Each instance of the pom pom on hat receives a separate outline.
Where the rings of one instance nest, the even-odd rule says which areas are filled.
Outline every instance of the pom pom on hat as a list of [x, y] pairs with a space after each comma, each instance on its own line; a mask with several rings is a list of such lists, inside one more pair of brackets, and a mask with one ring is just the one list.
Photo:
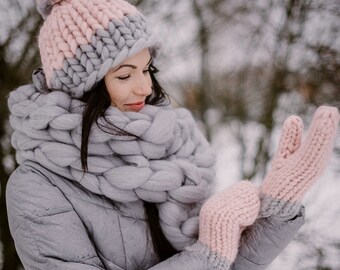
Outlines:
[[53, 7], [55, 5], [65, 0], [36, 0], [36, 7], [38, 11], [45, 20], [49, 14], [50, 14]]

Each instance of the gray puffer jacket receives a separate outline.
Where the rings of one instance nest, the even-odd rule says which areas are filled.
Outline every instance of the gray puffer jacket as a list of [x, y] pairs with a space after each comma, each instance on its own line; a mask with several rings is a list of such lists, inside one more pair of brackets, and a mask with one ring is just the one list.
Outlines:
[[[9, 180], [6, 192], [9, 222], [11, 233], [14, 239], [17, 251], [25, 269], [39, 269], [88, 270], [101, 269], [120, 270], [124, 269], [133, 270], [149, 269], [156, 270], [172, 269], [201, 270], [213, 269], [205, 257], [187, 250], [181, 252], [163, 262], [158, 261], [153, 250], [151, 238], [146, 224], [143, 203], [139, 202], [124, 204], [120, 203], [118, 211], [116, 204], [105, 197], [91, 193], [75, 182], [63, 178], [35, 163], [26, 161], [15, 170]], [[301, 212], [296, 218], [284, 222], [271, 219], [263, 219], [256, 223], [252, 229], [254, 233], [250, 239], [243, 238], [238, 257], [231, 269], [238, 270], [255, 270], [263, 269], [281, 252], [304, 222], [304, 216]]]

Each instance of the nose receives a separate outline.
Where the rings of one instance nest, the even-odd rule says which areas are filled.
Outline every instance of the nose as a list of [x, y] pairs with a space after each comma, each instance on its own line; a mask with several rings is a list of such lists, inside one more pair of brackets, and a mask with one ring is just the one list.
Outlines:
[[137, 80], [135, 87], [135, 91], [134, 91], [136, 95], [141, 96], [149, 96], [152, 92], [152, 84], [151, 79], [149, 75], [142, 74], [139, 80]]

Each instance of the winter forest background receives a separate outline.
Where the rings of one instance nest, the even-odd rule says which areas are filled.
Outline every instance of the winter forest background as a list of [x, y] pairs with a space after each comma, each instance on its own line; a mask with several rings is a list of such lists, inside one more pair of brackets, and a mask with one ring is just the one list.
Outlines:
[[[156, 65], [160, 70], [159, 79], [176, 104], [187, 107], [193, 112], [203, 131], [216, 150], [218, 157], [216, 169], [217, 175], [216, 192], [242, 179], [248, 179], [256, 183], [261, 183], [277, 145], [283, 121], [292, 113], [301, 116], [307, 128], [317, 106], [329, 104], [340, 108], [340, 5], [338, 0], [260, 0], [256, 1], [234, 0], [170, 0], [166, 1], [152, 0], [132, 0], [148, 18], [155, 31], [163, 42], [162, 54]], [[0, 0], [0, 178], [1, 182], [0, 213], [0, 254], [0, 269], [12, 270], [21, 269], [8, 229], [5, 201], [5, 187], [9, 175], [16, 165], [10, 142], [11, 130], [8, 123], [7, 95], [11, 90], [24, 83], [29, 83], [33, 69], [40, 66], [36, 41], [39, 27], [42, 21], [34, 6], [34, 0]], [[334, 154], [325, 174], [309, 193], [304, 202], [306, 206], [306, 223], [295, 238], [271, 266], [270, 270], [312, 270], [340, 270], [340, 135], [338, 134]]]

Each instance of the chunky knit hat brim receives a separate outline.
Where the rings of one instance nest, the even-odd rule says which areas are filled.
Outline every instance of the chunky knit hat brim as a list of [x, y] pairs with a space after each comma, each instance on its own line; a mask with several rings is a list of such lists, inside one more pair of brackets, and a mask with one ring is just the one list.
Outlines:
[[77, 98], [81, 97], [103, 78], [110, 69], [117, 66], [127, 58], [137, 53], [145, 48], [149, 48], [153, 58], [157, 57], [160, 46], [159, 42], [148, 29], [145, 18], [135, 7], [124, 1], [120, 0], [66, 0], [55, 2], [40, 31], [39, 38], [39, 46], [43, 68], [49, 88], [62, 90]]

